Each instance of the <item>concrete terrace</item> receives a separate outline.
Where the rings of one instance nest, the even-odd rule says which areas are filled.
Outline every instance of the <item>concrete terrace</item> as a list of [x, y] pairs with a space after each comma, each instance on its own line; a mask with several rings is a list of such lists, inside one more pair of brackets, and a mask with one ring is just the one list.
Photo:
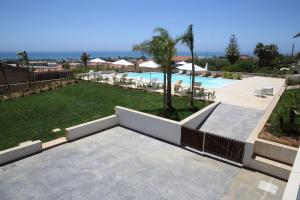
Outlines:
[[54, 148], [7, 165], [0, 167], [0, 196], [2, 200], [15, 199], [141, 199], [214, 199], [262, 199], [281, 199], [286, 183], [282, 181], [263, 174], [236, 167], [207, 157], [200, 156], [194, 153], [176, 146], [148, 137], [136, 132], [120, 127], [116, 127], [91, 136], [69, 143]]
[[275, 96], [266, 96], [263, 98], [252, 95], [254, 94], [254, 90], [259, 89], [266, 87], [273, 87], [275, 95], [285, 84], [285, 79], [264, 77], [260, 77], [254, 76], [256, 77], [251, 77], [242, 79], [224, 87], [215, 89], [214, 90], [216, 93], [216, 99], [214, 100], [224, 103], [239, 106], [257, 109], [262, 110], [266, 110], [269, 105], [274, 97]]

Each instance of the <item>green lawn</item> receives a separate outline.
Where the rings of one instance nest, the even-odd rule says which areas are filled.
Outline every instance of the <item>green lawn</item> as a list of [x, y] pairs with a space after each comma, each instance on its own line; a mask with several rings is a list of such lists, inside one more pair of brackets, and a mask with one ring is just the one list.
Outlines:
[[[300, 116], [296, 114], [300, 112], [300, 89], [291, 89], [293, 90], [289, 90], [285, 91], [280, 100], [276, 106], [268, 121], [269, 126], [268, 129], [273, 135], [278, 136], [288, 136], [299, 137], [300, 131]], [[295, 116], [295, 121], [294, 125], [291, 125], [290, 118], [290, 109], [291, 105], [293, 105], [295, 110], [296, 110]], [[282, 122], [283, 122], [280, 126], [280, 117], [282, 117]]]
[[48, 141], [59, 137], [64, 136], [64, 132], [52, 133], [51, 130], [58, 128], [63, 130], [68, 127], [110, 115], [114, 113], [114, 107], [118, 105], [157, 115], [163, 116], [178, 121], [187, 117], [197, 110], [206, 106], [210, 103], [199, 101], [195, 103], [196, 108], [193, 109], [188, 106], [189, 102], [187, 98], [173, 97], [173, 103], [175, 110], [164, 113], [162, 110], [162, 95], [144, 92], [131, 89], [124, 89], [116, 87], [94, 83], [87, 83], [85, 82], [67, 86], [54, 91], [46, 92], [26, 97], [21, 97], [11, 101], [0, 102], [0, 150], [15, 146], [22, 142], [29, 140], [37, 140]]

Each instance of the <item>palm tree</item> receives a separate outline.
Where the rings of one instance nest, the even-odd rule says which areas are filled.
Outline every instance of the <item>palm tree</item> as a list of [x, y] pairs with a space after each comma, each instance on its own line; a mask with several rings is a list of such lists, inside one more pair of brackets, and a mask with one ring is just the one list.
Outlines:
[[27, 68], [27, 70], [28, 82], [30, 90], [32, 88], [31, 81], [31, 73], [32, 69], [31, 71], [29, 63], [28, 55], [26, 51], [22, 51], [24, 52], [18, 52], [17, 55], [19, 59], [19, 62], [21, 66], [26, 66]]
[[167, 105], [168, 108], [172, 108], [171, 91], [172, 66], [172, 57], [175, 55], [176, 51], [175, 47], [176, 43], [176, 42], [170, 35], [168, 31], [162, 28], [157, 28], [153, 31], [159, 34], [154, 36], [149, 40], [147, 40], [139, 44], [134, 46], [133, 49], [135, 51], [139, 51], [153, 56], [154, 61], [161, 65], [163, 67], [164, 79], [164, 84], [163, 91], [164, 89], [163, 105], [164, 109]]
[[192, 76], [191, 89], [191, 93], [190, 102], [191, 106], [193, 106], [194, 94], [194, 89], [195, 75], [194, 58], [194, 41], [193, 26], [194, 25], [190, 24], [187, 29], [185, 33], [177, 38], [177, 42], [178, 41], [182, 42], [180, 43], [186, 45], [190, 51], [192, 58]]
[[90, 54], [89, 56], [86, 52], [83, 52], [82, 56], [81, 54], [81, 59], [84, 65], [86, 71], [87, 65], [87, 63], [90, 58]]
[[4, 78], [7, 90], [8, 90], [8, 93], [10, 93], [10, 86], [8, 82], [7, 76], [4, 68], [4, 63], [0, 62], [0, 68]]
[[254, 54], [258, 57], [259, 61], [259, 67], [262, 67], [264, 63], [263, 60], [264, 62], [264, 57], [265, 47], [263, 43], [261, 42], [259, 42], [254, 49]]
[[295, 38], [300, 37], [300, 32], [296, 34], [293, 38]]

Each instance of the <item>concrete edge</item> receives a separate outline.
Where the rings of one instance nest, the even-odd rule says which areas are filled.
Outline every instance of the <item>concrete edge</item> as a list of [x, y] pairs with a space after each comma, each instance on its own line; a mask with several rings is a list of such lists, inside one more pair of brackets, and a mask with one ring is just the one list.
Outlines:
[[290, 175], [284, 192], [283, 197], [282, 199], [285, 200], [297, 199], [298, 194], [299, 196], [300, 180], [300, 152], [299, 149]]
[[30, 141], [18, 144], [20, 145], [15, 147], [14, 147], [1, 151], [0, 152], [0, 165], [11, 162], [16, 160], [42, 151], [42, 142], [39, 140], [35, 141]]
[[171, 123], [180, 125], [180, 122], [173, 120], [165, 118], [151, 114], [139, 111], [132, 109], [131, 109], [124, 107], [120, 106], [116, 106], [115, 108], [115, 112], [117, 116], [118, 115], [117, 110], [119, 109], [124, 110], [129, 112], [138, 114], [149, 117], [157, 119], [162, 121]]
[[118, 125], [118, 120], [117, 115], [113, 115], [106, 117], [95, 120], [81, 124], [71, 127], [65, 129], [66, 131], [66, 137], [68, 141], [77, 139], [85, 136], [90, 135], [94, 133], [99, 132], [105, 129]]
[[183, 125], [189, 122], [197, 117], [202, 114], [206, 112], [207, 111], [213, 110], [214, 108], [218, 106], [221, 102], [217, 101], [218, 102], [215, 102], [207, 106], [193, 114], [187, 117], [179, 122], [182, 126]]

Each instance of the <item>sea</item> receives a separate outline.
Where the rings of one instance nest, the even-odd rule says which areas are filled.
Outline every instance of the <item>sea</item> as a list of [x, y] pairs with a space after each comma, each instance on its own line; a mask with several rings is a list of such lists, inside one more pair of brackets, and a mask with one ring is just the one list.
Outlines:
[[[28, 56], [30, 60], [61, 60], [76, 59], [80, 59], [80, 55], [84, 52], [80, 51], [51, 51], [47, 52], [27, 51]], [[150, 58], [152, 56], [142, 54], [142, 53], [131, 51], [87, 51], [91, 58], [97, 58], [95, 57], [104, 58], [110, 58], [114, 59], [114, 58], [135, 57], [137, 58], [143, 56]], [[214, 57], [224, 56], [224, 52], [196, 52], [195, 54], [198, 56], [205, 58], [205, 57], [209, 58]], [[3, 60], [17, 59], [17, 52], [10, 51], [4, 52], [6, 51], [2, 51], [1, 53], [0, 51], [0, 59]], [[188, 52], [177, 52], [178, 57], [179, 56], [188, 56], [191, 54]]]

